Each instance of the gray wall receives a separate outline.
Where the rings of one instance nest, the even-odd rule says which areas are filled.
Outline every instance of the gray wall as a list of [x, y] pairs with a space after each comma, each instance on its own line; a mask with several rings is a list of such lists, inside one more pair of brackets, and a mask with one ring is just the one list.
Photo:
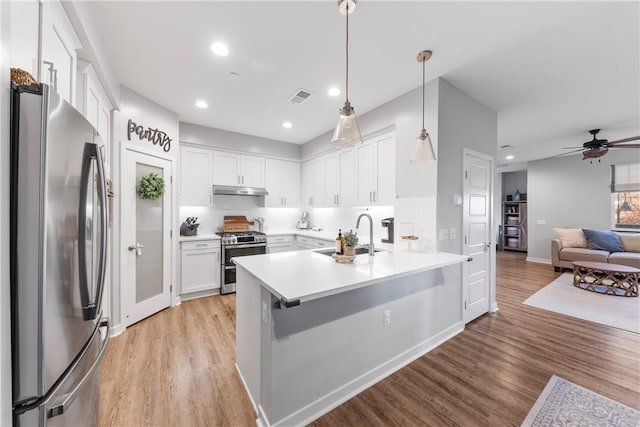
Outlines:
[[453, 194], [463, 195], [463, 148], [468, 148], [495, 158], [497, 143], [497, 113], [444, 80], [440, 79], [439, 95], [438, 122], [439, 141], [438, 145], [437, 198], [437, 229], [454, 228], [458, 231], [456, 240], [444, 240], [438, 242], [438, 250], [456, 253], [462, 253], [462, 206], [453, 206], [452, 199]]
[[524, 171], [510, 172], [506, 172], [502, 174], [502, 200], [506, 200], [506, 195], [514, 195], [517, 190], [521, 194], [527, 192], [527, 170]]
[[[389, 130], [395, 129], [396, 159], [396, 192], [399, 198], [435, 196], [436, 192], [436, 176], [437, 163], [415, 164], [409, 162], [417, 137], [422, 126], [422, 90], [421, 86], [390, 101], [364, 114], [358, 116], [358, 121], [363, 138], [371, 137]], [[426, 103], [425, 126], [431, 136], [436, 154], [438, 150], [438, 96], [439, 78], [426, 83]], [[330, 144], [333, 128], [326, 133], [304, 144], [301, 155], [303, 160], [325, 153], [334, 149]], [[352, 100], [357, 113], [357, 100]], [[338, 114], [336, 114], [336, 125], [338, 120]]]
[[[528, 257], [537, 260], [551, 260], [550, 241], [553, 237], [553, 228], [565, 227], [588, 228], [606, 230], [611, 228], [610, 187], [610, 165], [628, 163], [638, 160], [637, 151], [620, 149], [611, 151], [602, 158], [600, 164], [595, 160], [592, 164], [587, 160], [582, 160], [581, 155], [529, 162], [528, 171]], [[536, 225], [538, 220], [546, 221], [546, 225]]]
[[301, 152], [301, 146], [296, 144], [288, 143], [264, 138], [197, 125], [183, 122], [180, 122], [179, 126], [180, 140], [181, 142], [201, 145], [216, 148], [285, 158], [295, 160], [300, 160]]

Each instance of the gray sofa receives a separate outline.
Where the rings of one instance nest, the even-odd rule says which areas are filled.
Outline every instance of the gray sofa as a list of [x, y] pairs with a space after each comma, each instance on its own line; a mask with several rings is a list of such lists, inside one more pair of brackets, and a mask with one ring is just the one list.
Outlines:
[[640, 268], [640, 252], [635, 252], [639, 245], [640, 239], [640, 234], [628, 233], [619, 233], [625, 252], [611, 252], [600, 250], [592, 250], [587, 248], [575, 247], [563, 247], [561, 239], [552, 239], [551, 246], [552, 263], [555, 271], [560, 272], [563, 268], [572, 269], [572, 262], [577, 261], [587, 261], [626, 265], [631, 267]]

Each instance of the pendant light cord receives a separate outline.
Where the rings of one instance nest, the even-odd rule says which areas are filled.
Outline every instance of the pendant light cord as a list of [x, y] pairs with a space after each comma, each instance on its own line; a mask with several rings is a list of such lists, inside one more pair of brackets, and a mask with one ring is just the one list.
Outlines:
[[425, 129], [425, 123], [424, 125], [425, 119], [425, 68], [426, 62], [423, 57], [423, 61], [422, 86], [422, 115], [422, 129]]
[[346, 46], [345, 50], [346, 62], [346, 75], [345, 79], [346, 83], [346, 100], [348, 103], [349, 97], [349, 83], [348, 79], [349, 71], [349, 1], [347, 0], [346, 3]]

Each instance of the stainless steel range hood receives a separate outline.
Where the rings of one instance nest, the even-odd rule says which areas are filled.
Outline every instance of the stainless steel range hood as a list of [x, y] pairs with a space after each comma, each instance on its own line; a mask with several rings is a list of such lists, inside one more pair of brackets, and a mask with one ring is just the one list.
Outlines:
[[265, 188], [256, 187], [234, 186], [213, 185], [213, 195], [227, 195], [250, 196], [265, 196], [269, 194]]

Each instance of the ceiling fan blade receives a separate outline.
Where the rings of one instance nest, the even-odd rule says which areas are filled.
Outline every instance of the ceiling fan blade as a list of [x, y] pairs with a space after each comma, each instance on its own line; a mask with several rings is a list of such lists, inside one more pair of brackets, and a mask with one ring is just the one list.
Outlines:
[[581, 146], [576, 146], [572, 147], [562, 147], [562, 149], [583, 149], [583, 147]]
[[579, 148], [579, 149], [569, 152], [562, 153], [548, 157], [541, 159], [542, 160], [552, 159], [555, 158], [567, 156], [583, 151], [582, 147]]
[[640, 144], [627, 144], [623, 145], [616, 145], [610, 146], [607, 148], [640, 148]]
[[617, 144], [631, 141], [640, 140], [640, 136], [632, 136], [634, 137], [630, 137], [622, 139], [609, 142], [607, 145], [610, 146]]

